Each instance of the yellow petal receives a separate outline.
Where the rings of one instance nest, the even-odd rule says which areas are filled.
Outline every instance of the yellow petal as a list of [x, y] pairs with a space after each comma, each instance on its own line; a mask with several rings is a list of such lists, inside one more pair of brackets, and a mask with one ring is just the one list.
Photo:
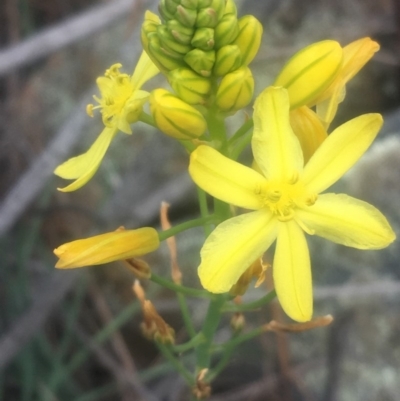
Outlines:
[[304, 168], [302, 180], [310, 192], [319, 193], [329, 187], [334, 183], [347, 171], [351, 168], [369, 147], [382, 126], [383, 120], [380, 114], [365, 114], [349, 121], [339, 127], [333, 132], [328, 137], [321, 145], [314, 154]]
[[134, 71], [131, 78], [131, 81], [135, 88], [136, 89], [141, 88], [143, 84], [159, 73], [159, 70], [155, 64], [151, 60], [144, 50], [141, 55]]
[[152, 228], [147, 227], [134, 230], [121, 230], [71, 242], [62, 245], [53, 251], [59, 259], [56, 265], [57, 268], [75, 268], [85, 266], [102, 264], [117, 260], [122, 260], [131, 258], [146, 254], [158, 248], [159, 244], [159, 239], [157, 231]]
[[341, 78], [346, 82], [353, 78], [362, 68], [373, 56], [380, 48], [379, 44], [367, 37], [355, 41], [351, 43], [343, 48], [343, 65], [341, 71]]
[[333, 81], [340, 70], [342, 64], [343, 50], [337, 41], [326, 40], [312, 44], [301, 50], [292, 57], [284, 67], [274, 83], [277, 86], [282, 86], [288, 89], [289, 93], [291, 109], [313, 102], [314, 98], [318, 97]]
[[252, 141], [253, 154], [256, 162], [263, 173], [268, 180], [275, 180], [287, 182], [292, 182], [293, 178], [297, 177], [303, 166], [303, 154], [298, 140], [294, 134], [289, 122], [289, 101], [287, 92], [284, 88], [270, 87], [262, 92], [255, 101], [254, 110], [254, 129]]
[[54, 173], [64, 179], [76, 179], [75, 181], [66, 187], [57, 189], [63, 192], [70, 192], [78, 189], [87, 183], [93, 176], [96, 172], [112, 140], [117, 132], [117, 128], [112, 128], [106, 127], [86, 153], [70, 159], [56, 168]]
[[312, 318], [313, 306], [312, 280], [309, 253], [307, 243], [303, 231], [293, 219], [288, 222], [279, 224], [276, 248], [273, 264], [273, 277], [278, 299], [282, 307], [288, 316], [297, 321], [302, 322], [308, 321]]
[[330, 97], [316, 104], [316, 112], [323, 125], [326, 131], [336, 115], [339, 103], [343, 101], [346, 93], [346, 89], [343, 82], [337, 84], [334, 89]]
[[303, 224], [317, 235], [337, 243], [361, 249], [380, 249], [386, 247], [396, 238], [395, 234], [386, 219], [379, 210], [367, 203], [343, 194], [324, 194], [319, 196], [317, 202], [312, 206], [298, 210], [296, 214]]
[[241, 207], [249, 209], [258, 209], [263, 206], [263, 202], [260, 196], [258, 196], [261, 187], [265, 186], [266, 181], [264, 177], [252, 169], [227, 158], [211, 147], [202, 145], [197, 148], [191, 155], [189, 169], [189, 173], [196, 184], [201, 188], [213, 196], [225, 202]]
[[215, 293], [221, 293], [229, 291], [248, 267], [267, 250], [276, 237], [276, 233], [277, 221], [268, 210], [263, 209], [232, 218], [221, 223], [211, 234], [207, 239], [201, 251], [201, 264], [199, 268], [199, 275], [202, 285], [209, 291]]
[[290, 123], [292, 128], [300, 143], [303, 153], [305, 165], [310, 158], [327, 137], [327, 133], [315, 112], [306, 106], [303, 106], [290, 112]]

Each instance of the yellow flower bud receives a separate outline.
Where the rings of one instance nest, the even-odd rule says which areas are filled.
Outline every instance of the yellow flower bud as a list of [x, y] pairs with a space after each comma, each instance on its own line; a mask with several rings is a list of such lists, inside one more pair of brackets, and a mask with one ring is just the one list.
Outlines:
[[78, 240], [64, 244], [53, 251], [59, 259], [55, 267], [60, 268], [74, 268], [86, 266], [103, 264], [118, 260], [123, 260], [146, 254], [155, 250], [159, 247], [159, 239], [157, 231], [153, 228], [147, 227], [134, 230], [126, 230], [122, 227], [114, 232], [107, 233], [84, 239]]
[[216, 76], [223, 76], [239, 68], [242, 64], [242, 58], [240, 48], [236, 45], [226, 45], [217, 51], [216, 55], [216, 59], [213, 70], [213, 74]]
[[231, 43], [235, 40], [239, 32], [239, 27], [237, 17], [233, 14], [225, 14], [218, 24], [215, 29], [214, 37], [215, 43], [215, 47], [218, 49], [222, 47]]
[[193, 49], [184, 56], [184, 61], [196, 72], [201, 75], [208, 78], [211, 74], [212, 69], [214, 65], [215, 59], [215, 51], [208, 51], [206, 52], [202, 50], [198, 49]]
[[284, 67], [274, 83], [275, 86], [282, 86], [288, 90], [289, 94], [291, 110], [306, 104], [313, 103], [313, 100], [319, 96], [333, 81], [339, 72], [342, 64], [343, 54], [343, 50], [338, 42], [330, 40], [326, 40], [312, 44], [301, 50], [292, 57]]
[[198, 138], [205, 133], [207, 126], [205, 119], [199, 111], [164, 89], [156, 89], [151, 93], [149, 101], [150, 105], [150, 109], [156, 124], [159, 129], [167, 135], [177, 139], [185, 140]]
[[209, 79], [203, 77], [191, 70], [186, 68], [182, 68], [171, 71], [168, 75], [168, 80], [175, 93], [177, 94], [179, 98], [190, 104], [203, 104], [205, 101], [207, 96], [211, 89], [211, 84]]
[[224, 14], [233, 14], [236, 18], [237, 16], [237, 8], [235, 3], [234, 0], [226, 0], [225, 11], [224, 9]]
[[243, 108], [249, 104], [253, 96], [254, 88], [254, 79], [250, 70], [248, 67], [242, 67], [237, 70], [224, 76], [217, 91], [216, 99], [216, 103], [220, 110], [232, 112]]
[[248, 15], [243, 17], [238, 20], [239, 32], [236, 39], [231, 43], [238, 46], [241, 52], [242, 56], [242, 65], [248, 66], [256, 55], [259, 49], [261, 42], [263, 31], [262, 25], [253, 15]]

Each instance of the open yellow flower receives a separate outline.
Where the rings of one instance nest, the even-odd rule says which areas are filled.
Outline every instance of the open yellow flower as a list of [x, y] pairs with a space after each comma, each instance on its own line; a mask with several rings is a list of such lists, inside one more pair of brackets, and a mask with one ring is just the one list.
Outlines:
[[312, 284], [309, 253], [304, 232], [311, 235], [318, 235], [337, 243], [361, 249], [378, 249], [388, 246], [396, 237], [384, 216], [371, 205], [343, 194], [320, 194], [339, 179], [361, 156], [372, 143], [382, 124], [382, 117], [378, 114], [367, 114], [354, 119], [337, 128], [319, 147], [307, 164], [303, 167], [303, 154], [298, 140], [289, 123], [289, 96], [284, 88], [270, 87], [263, 91], [255, 103], [252, 147], [255, 160], [262, 174], [227, 158], [209, 146], [200, 146], [192, 153], [189, 169], [190, 175], [198, 186], [218, 199], [254, 211], [234, 217], [218, 225], [207, 239], [201, 251], [200, 279], [204, 287], [211, 292], [220, 293], [229, 291], [252, 262], [265, 252], [273, 242], [277, 240], [273, 266], [273, 276], [278, 298], [285, 312], [295, 321], [309, 321], [312, 316]]
[[100, 109], [105, 127], [99, 136], [86, 153], [70, 159], [56, 168], [54, 173], [62, 178], [76, 180], [69, 185], [58, 190], [65, 192], [77, 190], [88, 182], [96, 172], [112, 140], [119, 130], [127, 134], [132, 134], [130, 124], [138, 120], [144, 104], [149, 97], [149, 93], [140, 89], [142, 85], [158, 73], [158, 69], [144, 51], [141, 56], [131, 77], [120, 72], [121, 64], [115, 64], [105, 71], [105, 75], [97, 79], [97, 83], [101, 97], [94, 96], [97, 106], [87, 105], [87, 113], [92, 117], [94, 109]]
[[159, 239], [157, 231], [154, 228], [146, 227], [134, 230], [126, 230], [122, 227], [115, 231], [71, 242], [61, 245], [53, 251], [59, 259], [55, 267], [60, 268], [75, 268], [87, 266], [103, 264], [118, 260], [125, 260], [146, 254], [155, 250], [159, 247]]

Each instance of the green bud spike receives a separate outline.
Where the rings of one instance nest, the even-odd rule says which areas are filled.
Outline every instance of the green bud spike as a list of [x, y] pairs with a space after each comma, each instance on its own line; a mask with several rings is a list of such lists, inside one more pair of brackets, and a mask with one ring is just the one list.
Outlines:
[[182, 68], [171, 71], [168, 75], [168, 80], [171, 86], [179, 98], [190, 104], [204, 104], [206, 100], [207, 96], [211, 89], [211, 84], [210, 80], [199, 75], [192, 70], [185, 68]]
[[193, 47], [198, 48], [205, 51], [212, 50], [214, 47], [214, 30], [211, 28], [200, 28], [198, 29], [197, 29], [192, 39], [191, 44]]
[[177, 7], [177, 10], [175, 14], [175, 19], [179, 21], [182, 24], [187, 27], [194, 27], [196, 22], [197, 12], [197, 11], [192, 9], [186, 8], [185, 8], [181, 5]]
[[254, 90], [254, 79], [250, 70], [248, 67], [242, 67], [237, 70], [224, 76], [222, 79], [216, 95], [216, 104], [221, 111], [234, 112], [243, 108], [249, 104], [253, 96]]
[[225, 14], [218, 24], [215, 29], [214, 37], [215, 41], [215, 47], [218, 49], [233, 42], [236, 38], [239, 32], [239, 28], [238, 21], [234, 14]]
[[169, 49], [182, 55], [184, 55], [192, 49], [190, 45], [184, 45], [177, 42], [169, 31], [166, 25], [159, 25], [157, 29], [157, 33], [159, 38], [162, 45], [162, 47]]
[[239, 30], [238, 35], [232, 44], [236, 44], [240, 48], [242, 55], [242, 59], [243, 65], [247, 65], [253, 60], [257, 53], [259, 49], [261, 42], [263, 31], [262, 25], [254, 16], [250, 15], [246, 15], [238, 20]]
[[216, 53], [216, 59], [213, 70], [213, 74], [218, 77], [223, 76], [237, 69], [242, 65], [242, 61], [241, 52], [237, 45], [227, 45], [219, 49]]
[[231, 14], [235, 15], [236, 18], [237, 16], [237, 8], [235, 3], [234, 0], [226, 0], [225, 11], [224, 9], [224, 14]]
[[161, 65], [161, 69], [164, 73], [181, 67], [184, 65], [181, 54], [172, 51], [161, 46], [160, 40], [157, 36], [153, 34], [153, 35], [149, 37], [149, 43], [148, 45], [150, 54], [152, 59], [154, 58], [157, 62], [154, 62], [158, 65]]
[[215, 51], [210, 51], [206, 52], [202, 50], [198, 49], [193, 49], [184, 56], [184, 61], [195, 71], [202, 76], [209, 77], [211, 74], [212, 69], [214, 65], [215, 59]]
[[186, 27], [176, 20], [169, 20], [171, 21], [167, 21], [167, 27], [171, 34], [177, 42], [182, 43], [180, 44], [188, 45], [190, 44], [194, 33], [194, 29], [192, 28]]

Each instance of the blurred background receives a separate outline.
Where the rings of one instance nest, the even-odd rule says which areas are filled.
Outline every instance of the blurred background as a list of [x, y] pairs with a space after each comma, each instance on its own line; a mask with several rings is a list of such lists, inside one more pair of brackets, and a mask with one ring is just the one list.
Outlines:
[[[0, 393], [0, 400], [77, 401], [141, 400], [146, 401], [188, 400], [186, 384], [166, 365], [154, 346], [143, 338], [139, 329], [142, 313], [131, 290], [133, 276], [118, 263], [73, 271], [55, 271], [53, 249], [67, 241], [115, 229], [122, 224], [128, 228], [159, 224], [160, 201], [171, 203], [170, 218], [173, 224], [197, 215], [196, 191], [187, 174], [187, 155], [175, 142], [138, 123], [132, 136], [118, 134], [96, 175], [86, 186], [74, 193], [59, 193], [56, 188], [65, 184], [51, 173], [65, 159], [85, 151], [101, 131], [101, 121], [87, 117], [84, 107], [97, 92], [94, 79], [113, 63], [121, 62], [129, 74], [140, 54], [139, 31], [145, 9], [156, 10], [156, 0], [1, 0], [0, 5]], [[286, 401], [395, 401], [400, 399], [400, 252], [398, 242], [383, 251], [358, 251], [310, 238], [313, 264], [316, 316], [331, 313], [336, 319], [330, 327], [299, 334], [283, 335], [267, 334], [240, 347], [215, 385], [211, 401], [267, 400]], [[400, 230], [400, 6], [398, 0], [237, 0], [241, 15], [254, 13], [264, 24], [263, 46], [252, 67], [256, 77], [256, 95], [272, 81], [287, 59], [299, 49], [317, 40], [336, 39], [343, 45], [366, 35], [381, 43], [381, 50], [350, 84], [335, 125], [363, 113], [382, 112], [386, 123], [374, 146], [335, 188], [374, 204], [386, 215], [398, 234]], [[196, 275], [202, 231], [192, 230], [189, 235], [177, 236], [180, 263], [186, 284], [200, 286]], [[179, 342], [186, 339], [174, 294], [146, 284], [146, 292], [164, 318], [175, 328]], [[247, 315], [247, 330], [274, 319], [286, 321], [276, 303]], [[169, 275], [169, 256], [164, 246], [146, 259], [159, 275]], [[195, 324], [200, 325], [205, 313], [205, 303], [194, 300], [190, 305]], [[249, 291], [246, 299], [257, 299], [265, 293], [265, 287]], [[218, 334], [220, 342], [229, 337], [228, 318]], [[233, 126], [243, 114], [231, 120]]]

